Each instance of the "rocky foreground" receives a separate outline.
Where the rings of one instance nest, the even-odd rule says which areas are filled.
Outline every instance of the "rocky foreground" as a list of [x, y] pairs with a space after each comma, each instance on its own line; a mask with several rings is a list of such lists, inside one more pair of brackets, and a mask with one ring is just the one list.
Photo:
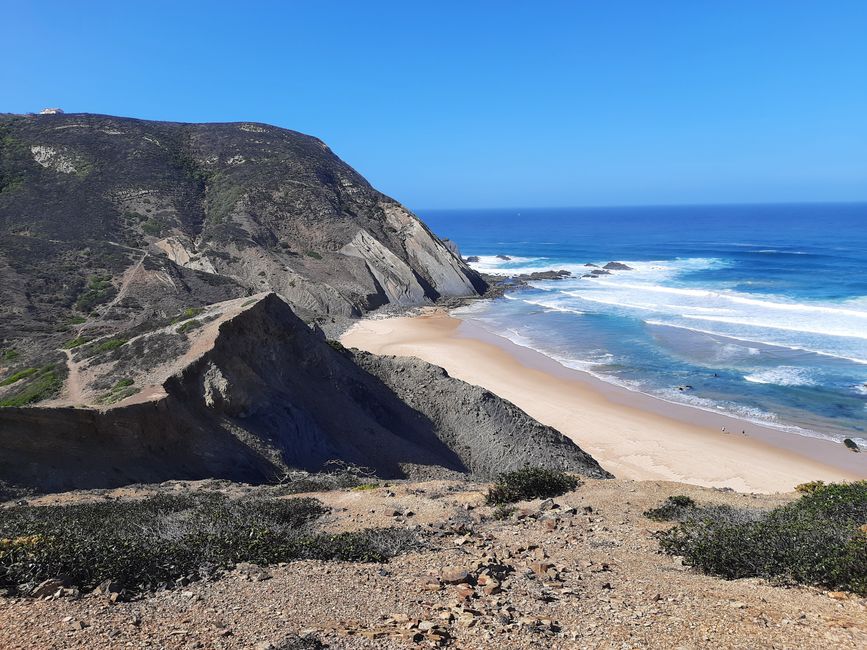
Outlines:
[[[654, 533], [670, 525], [649, 520], [642, 513], [672, 495], [685, 494], [700, 502], [769, 509], [794, 497], [745, 495], [671, 483], [588, 479], [575, 490], [553, 500], [522, 502], [506, 519], [496, 519], [494, 508], [484, 505], [485, 485], [462, 481], [403, 482], [369, 489], [346, 489], [312, 494], [331, 509], [322, 525], [329, 531], [350, 531], [382, 526], [417, 529], [425, 540], [425, 549], [396, 557], [384, 564], [302, 561], [264, 568], [241, 564], [221, 577], [127, 600], [110, 592], [80, 596], [60, 590], [39, 598], [0, 598], [0, 648], [406, 648], [410, 647], [499, 648], [859, 648], [867, 646], [867, 599], [812, 588], [775, 586], [758, 579], [728, 581], [698, 574], [674, 558], [659, 553]], [[157, 488], [121, 488], [108, 492], [56, 494], [31, 500], [35, 504], [134, 498], [156, 492], [191, 492], [214, 483], [169, 483]], [[218, 482], [218, 489], [238, 493], [256, 488]]]

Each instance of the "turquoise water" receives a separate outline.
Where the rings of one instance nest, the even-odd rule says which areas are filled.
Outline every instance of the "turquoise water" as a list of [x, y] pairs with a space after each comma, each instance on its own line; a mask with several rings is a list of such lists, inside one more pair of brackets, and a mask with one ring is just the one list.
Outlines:
[[[455, 240], [465, 257], [478, 256], [475, 269], [504, 275], [550, 269], [568, 269], [576, 276], [566, 280], [533, 282], [530, 288], [457, 311], [492, 332], [610, 382], [661, 397], [804, 434], [836, 440], [851, 437], [867, 445], [867, 204], [423, 211], [419, 214], [438, 235]], [[593, 278], [582, 278], [588, 263], [600, 265], [617, 260], [633, 268]]]

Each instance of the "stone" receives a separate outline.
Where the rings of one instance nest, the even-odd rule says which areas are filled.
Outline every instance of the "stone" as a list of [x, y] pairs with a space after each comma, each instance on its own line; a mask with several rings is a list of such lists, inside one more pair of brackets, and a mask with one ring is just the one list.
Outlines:
[[441, 577], [442, 581], [448, 584], [460, 584], [468, 581], [469, 577], [468, 571], [461, 567], [454, 566], [450, 566], [443, 569], [441, 573]]
[[549, 569], [553, 568], [552, 563], [541, 561], [530, 563], [529, 568], [538, 576], [545, 576]]
[[45, 580], [38, 585], [32, 590], [30, 595], [36, 598], [41, 598], [54, 595], [55, 593], [69, 585], [69, 580], [64, 577], [58, 577]]

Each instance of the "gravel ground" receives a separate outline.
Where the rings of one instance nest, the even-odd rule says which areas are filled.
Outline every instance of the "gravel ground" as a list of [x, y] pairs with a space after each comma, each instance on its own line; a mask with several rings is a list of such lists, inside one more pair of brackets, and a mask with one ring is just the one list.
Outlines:
[[[551, 504], [528, 502], [508, 520], [492, 520], [480, 485], [455, 481], [397, 484], [370, 490], [315, 493], [332, 511], [323, 524], [332, 531], [381, 526], [417, 527], [430, 533], [431, 549], [395, 558], [385, 565], [303, 561], [260, 570], [243, 565], [215, 580], [154, 594], [129, 602], [112, 602], [104, 596], [48, 599], [0, 598], [0, 648], [301, 648], [298, 637], [314, 637], [330, 648], [407, 648], [420, 647], [487, 648], [867, 648], [867, 599], [811, 588], [774, 586], [762, 580], [727, 581], [694, 573], [676, 559], [658, 553], [653, 532], [667, 526], [645, 519], [641, 513], [673, 494], [687, 494], [699, 501], [758, 507], [773, 507], [792, 497], [744, 495], [670, 483], [591, 480]], [[49, 497], [67, 502], [84, 498], [106, 498], [104, 494]], [[135, 491], [127, 489], [114, 495], [130, 499]], [[170, 489], [197, 489], [189, 484], [174, 484]]]

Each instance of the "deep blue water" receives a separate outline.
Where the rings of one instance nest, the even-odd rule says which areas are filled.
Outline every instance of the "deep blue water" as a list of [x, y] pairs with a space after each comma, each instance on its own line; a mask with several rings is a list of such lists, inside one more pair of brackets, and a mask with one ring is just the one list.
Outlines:
[[[839, 440], [848, 437], [867, 441], [867, 204], [420, 211], [420, 215], [438, 235], [455, 240], [465, 257], [478, 256], [475, 269], [500, 274], [566, 268], [576, 276], [567, 280], [534, 282], [532, 288], [458, 311], [493, 332], [611, 382], [668, 399], [728, 413], [797, 432]], [[592, 266], [621, 261], [633, 268], [593, 278], [581, 278]]]

